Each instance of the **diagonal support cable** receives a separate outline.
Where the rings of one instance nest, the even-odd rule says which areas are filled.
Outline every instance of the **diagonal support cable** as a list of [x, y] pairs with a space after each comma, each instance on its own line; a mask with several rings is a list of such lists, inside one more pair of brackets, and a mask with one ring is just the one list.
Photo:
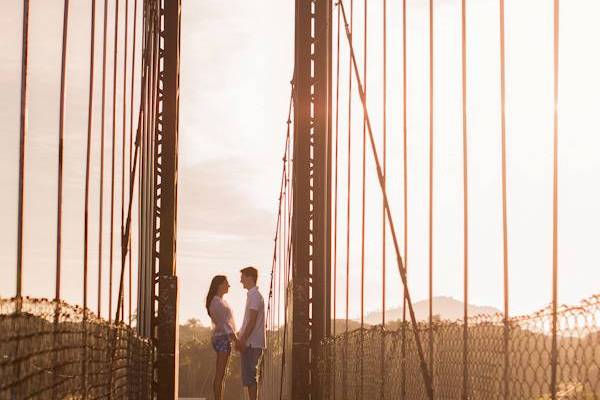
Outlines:
[[141, 124], [143, 112], [140, 111], [138, 119], [138, 127], [136, 135], [133, 165], [130, 175], [129, 200], [126, 224], [122, 232], [121, 270], [120, 273], [119, 288], [117, 308], [115, 323], [118, 323], [121, 317], [121, 309], [123, 301], [123, 295], [124, 277], [127, 255], [129, 251], [129, 241], [131, 237], [130, 233], [131, 227], [131, 219], [133, 199], [133, 195], [135, 183], [135, 177], [139, 155]]
[[[122, 317], [120, 313], [122, 304], [124, 300], [124, 276], [127, 256], [130, 250], [129, 244], [131, 237], [131, 228], [133, 199], [133, 195], [135, 184], [135, 179], [138, 162], [138, 158], [141, 158], [140, 152], [141, 136], [141, 131], [143, 126], [143, 122], [146, 115], [145, 108], [142, 101], [139, 107], [137, 126], [135, 138], [135, 142], [133, 152], [133, 162], [129, 180], [130, 185], [129, 190], [129, 201], [127, 214], [127, 218], [124, 229], [121, 233], [121, 267], [119, 283], [119, 289], [117, 301], [117, 310], [115, 320], [117, 324]], [[145, 66], [142, 71], [140, 99], [144, 99], [147, 93], [147, 89], [144, 83], [147, 77], [148, 71], [147, 71], [150, 54], [147, 48], [142, 49], [142, 62]], [[143, 38], [146, 43], [150, 40], [150, 32], [146, 31]]]
[[351, 35], [343, 2], [339, 0], [338, 4], [341, 8], [346, 34], [348, 41], [351, 59], [355, 77], [357, 81], [357, 87], [361, 101], [368, 134], [374, 159], [376, 164], [377, 175], [383, 198], [385, 211], [390, 228], [397, 260], [397, 264], [404, 288], [404, 292], [410, 315], [412, 328], [415, 337], [415, 341], [420, 362], [420, 366], [429, 400], [433, 400], [433, 391], [430, 376], [418, 330], [416, 318], [408, 286], [405, 269], [400, 251], [394, 223], [392, 217], [386, 190], [384, 182], [385, 180], [374, 139], [372, 127], [367, 107], [364, 89], [358, 69], [353, 45], [350, 39]]

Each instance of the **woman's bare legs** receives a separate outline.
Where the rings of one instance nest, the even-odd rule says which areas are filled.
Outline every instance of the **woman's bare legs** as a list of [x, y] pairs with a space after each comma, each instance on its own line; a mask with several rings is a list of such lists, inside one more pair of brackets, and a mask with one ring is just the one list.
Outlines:
[[217, 352], [216, 365], [215, 375], [213, 385], [214, 396], [215, 400], [223, 400], [224, 379], [225, 373], [227, 369], [230, 353], [231, 352]]

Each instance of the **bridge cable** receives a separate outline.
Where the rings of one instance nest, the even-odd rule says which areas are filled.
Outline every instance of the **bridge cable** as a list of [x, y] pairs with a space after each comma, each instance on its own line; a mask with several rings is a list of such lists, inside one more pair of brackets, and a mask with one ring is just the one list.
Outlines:
[[57, 201], [57, 212], [56, 216], [57, 220], [56, 231], [56, 260], [55, 283], [55, 294], [54, 299], [58, 302], [61, 297], [61, 283], [62, 227], [62, 202], [63, 198], [64, 144], [65, 106], [67, 49], [68, 33], [69, 9], [69, 0], [64, 0], [63, 13], [63, 25], [61, 55], [61, 69], [60, 86], [58, 144]]
[[[127, 250], [129, 246], [129, 240], [131, 236], [131, 218], [133, 202], [133, 194], [135, 183], [135, 178], [137, 167], [140, 150], [141, 128], [143, 116], [143, 112], [140, 107], [138, 123], [138, 127], [136, 135], [133, 159], [133, 167], [130, 174], [129, 191], [129, 201], [126, 221], [122, 236], [121, 268], [120, 273], [116, 312], [115, 323], [123, 322], [121, 311], [123, 308], [123, 294], [124, 278], [127, 255]], [[142, 94], [145, 95], [144, 91], [142, 86]]]
[[[282, 218], [283, 197], [285, 184], [286, 168], [287, 148], [288, 136], [286, 140], [284, 148], [283, 167], [280, 182], [280, 189], [278, 199], [278, 209], [274, 241], [274, 249], [272, 259], [272, 264], [270, 278], [270, 282], [267, 309], [265, 323], [265, 327], [268, 333], [269, 328], [273, 329], [273, 320], [274, 298], [276, 294], [276, 289], [275, 287], [277, 266], [280, 259], [281, 248], [280, 245], [280, 237]], [[270, 358], [271, 366], [273, 360]], [[272, 352], [270, 356], [272, 358]]]
[[84, 333], [83, 337], [84, 343], [83, 347], [82, 374], [82, 390], [83, 398], [87, 399], [87, 383], [86, 379], [87, 373], [87, 356], [88, 352], [87, 343], [88, 337], [86, 324], [88, 312], [88, 269], [89, 213], [90, 166], [91, 162], [91, 140], [93, 125], [94, 74], [95, 58], [95, 34], [96, 12], [96, 0], [91, 0], [91, 7], [90, 38], [90, 51], [88, 103], [87, 135], [86, 146], [85, 188], [84, 201], [84, 235], [83, 258], [83, 325]]
[[[280, 181], [280, 189], [278, 199], [278, 209], [274, 241], [274, 246], [271, 271], [267, 310], [266, 314], [265, 325], [267, 331], [271, 330], [272, 339], [274, 338], [275, 314], [275, 304], [278, 293], [276, 282], [278, 282], [278, 269], [281, 265], [282, 255], [282, 234], [285, 221], [287, 217], [284, 213], [287, 200], [285, 197], [286, 193], [287, 184], [289, 149], [290, 135], [291, 113], [293, 101], [293, 87], [292, 85], [290, 96], [287, 123], [287, 130], [284, 148], [284, 154], [282, 160], [283, 164], [282, 173]], [[271, 391], [273, 398], [275, 391], [274, 368], [275, 363], [273, 351], [266, 360], [267, 368], [270, 368]]]
[[[134, 22], [133, 27], [132, 56], [131, 77], [130, 100], [130, 114], [129, 159], [129, 170], [131, 174], [132, 168], [132, 150], [133, 138], [134, 94], [135, 86], [136, 48], [137, 20], [138, 0], [134, 0], [134, 7], [133, 18]], [[129, 286], [128, 323], [131, 327], [132, 319], [132, 248], [131, 239], [130, 237], [129, 258]], [[131, 175], [133, 179], [135, 180], [135, 175]]]
[[[123, 48], [124, 52], [123, 61], [123, 90], [122, 97], [123, 95], [122, 116], [122, 145], [121, 182], [121, 225], [120, 229], [121, 243], [122, 250], [124, 227], [125, 189], [125, 167], [126, 149], [127, 115], [127, 70], [128, 48], [127, 44], [128, 42], [128, 34], [129, 0], [125, 0], [124, 31], [124, 43]], [[124, 300], [120, 303], [122, 308], [121, 315], [124, 315]]]
[[[350, 53], [348, 59], [348, 125], [347, 129], [348, 135], [347, 158], [347, 197], [346, 201], [347, 213], [346, 218], [347, 222], [346, 231], [346, 275], [345, 324], [344, 347], [343, 390], [342, 398], [347, 398], [347, 380], [348, 358], [349, 311], [349, 295], [350, 265], [351, 211], [351, 160], [352, 138], [352, 95], [351, 97], [353, 77], [352, 76], [352, 58]], [[354, 0], [350, 0], [350, 26], [345, 30], [349, 30], [349, 42], [353, 42], [353, 26], [354, 12]]]
[[[382, 200], [382, 322], [381, 320], [382, 329], [381, 352], [380, 356], [381, 360], [380, 371], [381, 378], [380, 396], [382, 400], [385, 399], [385, 347], [386, 303], [386, 229], [385, 206]], [[382, 118], [383, 132], [383, 181], [384, 189], [387, 190], [387, 0], [383, 0], [383, 76], [383, 114]]]
[[[404, 260], [406, 273], [408, 273], [408, 180], [408, 166], [407, 159], [408, 155], [407, 146], [407, 41], [406, 36], [407, 32], [406, 15], [406, 0], [403, 0], [403, 18], [402, 22], [403, 38], [402, 46], [403, 58], [403, 188], [404, 220]], [[401, 337], [401, 388], [400, 399], [404, 400], [406, 393], [406, 325], [406, 293], [404, 290], [403, 295], [402, 320]]]
[[503, 395], [504, 400], [510, 399], [509, 390], [509, 316], [509, 291], [508, 248], [507, 200], [506, 169], [506, 115], [505, 111], [506, 99], [505, 68], [505, 13], [504, 0], [500, 0], [500, 71], [501, 75], [500, 79], [501, 85], [501, 140], [502, 198], [502, 216], [503, 248], [503, 298], [504, 302], [503, 341], [504, 360], [503, 377]]
[[553, 84], [554, 88], [553, 99], [553, 110], [554, 114], [553, 123], [553, 255], [552, 278], [552, 338], [551, 361], [551, 392], [552, 400], [557, 400], [558, 349], [557, 337], [558, 323], [558, 316], [557, 312], [558, 304], [558, 132], [559, 73], [559, 0], [554, 0], [553, 21], [554, 36], [553, 41], [553, 63]]
[[[282, 278], [285, 270], [286, 238], [287, 202], [288, 180], [287, 182], [288, 168], [288, 160], [289, 156], [287, 143], [286, 142], [285, 155], [285, 159], [283, 162], [285, 170], [284, 178], [284, 191], [282, 197], [282, 219], [280, 227], [280, 236], [279, 240], [280, 244], [279, 255], [279, 261], [277, 279], [277, 300], [276, 317], [274, 323], [277, 330], [277, 342], [281, 344], [281, 322], [280, 318], [281, 314]], [[274, 355], [273, 375], [272, 379], [273, 391], [272, 399], [277, 398], [278, 387], [275, 372], [278, 366]]]
[[[116, 122], [117, 116], [116, 112], [117, 94], [117, 81], [118, 77], [117, 72], [118, 50], [119, 16], [119, 0], [116, 0], [114, 14], [114, 34], [113, 57], [113, 84], [112, 93], [113, 97], [112, 102], [112, 129], [111, 152], [111, 178], [110, 201], [110, 218], [109, 251], [109, 276], [108, 299], [108, 322], [112, 323], [113, 287], [114, 244], [115, 183], [116, 142]], [[116, 336], [110, 332], [108, 345], [109, 351], [109, 361], [111, 364], [114, 360], [114, 354], [116, 347]], [[110, 374], [108, 386], [109, 394], [109, 399], [112, 399], [113, 389], [113, 378]], [[119, 313], [118, 304], [117, 306], [117, 314]], [[118, 323], [118, 319], [115, 319], [115, 323]]]
[[470, 396], [469, 384], [468, 353], [469, 348], [468, 315], [468, 159], [467, 126], [467, 69], [466, 22], [466, 0], [461, 0], [461, 51], [462, 61], [461, 65], [462, 75], [462, 145], [463, 167], [463, 256], [464, 260], [463, 271], [463, 362], [463, 391], [462, 396], [463, 400], [467, 400]]
[[433, 322], [433, 225], [433, 220], [434, 216], [433, 211], [434, 187], [434, 7], [433, 0], [429, 0], [429, 222], [429, 247], [428, 251], [429, 263], [428, 292], [429, 302], [428, 308], [429, 314], [429, 326], [428, 333], [430, 377], [433, 387], [434, 373], [434, 369]]
[[106, 97], [106, 70], [107, 48], [107, 34], [108, 12], [108, 0], [104, 0], [103, 38], [102, 75], [102, 88], [101, 111], [101, 124], [100, 147], [100, 170], [99, 193], [99, 222], [98, 245], [98, 268], [97, 315], [101, 318], [102, 294], [102, 265], [103, 243], [103, 230], [104, 176], [105, 131], [105, 119]]
[[[131, 218], [134, 197], [135, 177], [137, 169], [138, 159], [143, 156], [139, 155], [142, 137], [143, 122], [144, 116], [143, 107], [141, 104], [138, 116], [138, 125], [135, 142], [134, 150], [132, 171], [130, 172], [129, 187], [129, 201], [126, 222], [122, 236], [121, 268], [119, 281], [117, 313], [115, 319], [116, 322], [122, 322], [123, 315], [119, 313], [122, 307], [123, 296], [124, 276], [126, 264], [127, 249], [129, 248], [129, 243], [131, 236]], [[143, 84], [141, 90], [142, 96], [146, 96], [146, 88]], [[144, 80], [145, 76], [141, 78]]]
[[[363, 110], [363, 128], [362, 159], [362, 192], [361, 215], [361, 269], [360, 292], [360, 348], [360, 398], [364, 399], [364, 300], [365, 278], [365, 220], [366, 198], [366, 119], [364, 109]], [[363, 67], [364, 85], [363, 83], [365, 102], [367, 101], [367, 73], [368, 59], [367, 55], [368, 51], [368, 11], [367, 0], [364, 0], [363, 47]]]
[[20, 97], [19, 138], [19, 175], [17, 229], [16, 296], [19, 300], [17, 306], [20, 310], [21, 303], [23, 274], [22, 275], [23, 259], [23, 241], [24, 207], [25, 200], [24, 191], [25, 169], [26, 145], [28, 114], [28, 86], [29, 42], [29, 22], [30, 0], [23, 0], [22, 36], [21, 75]]
[[53, 363], [52, 372], [53, 376], [52, 395], [53, 400], [57, 396], [55, 392], [58, 384], [58, 370], [57, 359], [58, 355], [56, 351], [58, 344], [58, 328], [60, 316], [61, 282], [62, 230], [62, 218], [64, 155], [64, 136], [65, 114], [67, 50], [68, 38], [69, 6], [69, 0], [64, 0], [63, 7], [63, 17], [61, 59], [59, 107], [58, 148], [57, 194], [56, 229], [56, 258], [54, 303], [55, 309], [53, 321], [52, 347], [53, 351]]
[[[353, 46], [350, 44], [350, 53], [355, 77], [357, 81], [357, 88], [360, 96], [364, 114], [366, 118], [366, 125], [372, 152], [375, 163], [377, 175], [381, 190], [384, 197], [386, 214], [388, 220], [396, 254], [398, 267], [404, 285], [404, 289], [407, 299], [416, 346], [420, 362], [420, 366], [428, 396], [432, 400], [432, 391], [427, 364], [425, 360], [421, 341], [419, 335], [418, 328], [413, 306], [407, 284], [406, 275], [399, 249], [398, 242], [386, 190], [385, 192], [383, 185], [383, 176], [381, 164], [375, 143], [371, 124], [368, 112], [364, 91], [358, 70], [356, 59]], [[348, 28], [348, 24], [343, 1], [339, 2], [344, 20], [347, 38], [350, 43], [350, 32]]]
[[[138, 120], [133, 151], [133, 159], [131, 171], [129, 173], [129, 188], [127, 216], [125, 225], [121, 237], [121, 267], [119, 283], [117, 313], [115, 319], [117, 321], [123, 322], [123, 314], [120, 313], [122, 306], [124, 286], [124, 276], [127, 258], [127, 249], [130, 249], [132, 211], [134, 198], [135, 178], [137, 173], [138, 157], [141, 163], [147, 164], [147, 157], [143, 159], [142, 151], [147, 153], [147, 149], [141, 148], [147, 145], [147, 130], [145, 124], [148, 116], [146, 110], [147, 105], [145, 101], [149, 89], [146, 84], [150, 73], [150, 65], [149, 67], [150, 54], [149, 49], [144, 45], [149, 41], [150, 31], [147, 29], [143, 36], [142, 63], [142, 69], [140, 79], [140, 102], [138, 110]], [[142, 169], [146, 166], [140, 165], [140, 176], [142, 173]], [[139, 187], [143, 187], [142, 182]]]
[[[337, 277], [338, 273], [337, 269], [338, 255], [337, 247], [338, 241], [338, 215], [339, 175], [339, 110], [340, 88], [340, 26], [341, 16], [339, 7], [337, 11], [336, 56], [336, 98], [335, 102], [336, 106], [335, 113], [335, 164], [334, 213], [333, 268], [333, 324], [332, 328], [333, 337], [336, 338], [337, 304]], [[333, 400], [336, 398], [336, 365], [337, 353], [334, 349], [333, 354], [333, 365], [332, 369], [333, 385]]]
[[[286, 179], [289, 190], [285, 193], [288, 197], [287, 202], [287, 209], [289, 214], [287, 218], [288, 235], [286, 238], [287, 253], [285, 263], [284, 280], [285, 284], [284, 317], [282, 352], [279, 395], [279, 400], [283, 400], [284, 373], [287, 360], [286, 355], [288, 332], [288, 312], [289, 300], [288, 291], [290, 282], [291, 256], [293, 230], [291, 226], [291, 221], [293, 210], [291, 206], [291, 202], [293, 194], [293, 185], [289, 185], [289, 178], [292, 174], [291, 168], [294, 168], [289, 156], [286, 158], [287, 166], [286, 171], [287, 175]], [[290, 103], [287, 122], [287, 135], [290, 139], [287, 143], [286, 153], [291, 155], [290, 150], [292, 119], [293, 106], [294, 86], [293, 81], [292, 83], [290, 98]]]
[[114, 248], [114, 219], [115, 197], [115, 173], [116, 139], [116, 105], [117, 77], [118, 46], [119, 20], [119, 0], [116, 0], [115, 7], [114, 44], [113, 53], [113, 82], [112, 121], [111, 162], [111, 186], [110, 221], [109, 266], [109, 296], [108, 300], [109, 318], [110, 323], [112, 316], [113, 278]]

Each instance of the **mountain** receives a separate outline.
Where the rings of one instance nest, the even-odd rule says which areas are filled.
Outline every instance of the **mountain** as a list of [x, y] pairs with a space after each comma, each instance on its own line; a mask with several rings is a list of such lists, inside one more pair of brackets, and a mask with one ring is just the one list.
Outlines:
[[[439, 315], [442, 320], [457, 320], [463, 318], [463, 302], [450, 297], [443, 296], [433, 297], [433, 315]], [[425, 300], [413, 303], [416, 319], [420, 321], [428, 320], [429, 314], [429, 300]], [[485, 314], [494, 314], [502, 312], [494, 307], [472, 305], [468, 305], [468, 312], [469, 316]], [[386, 312], [386, 321], [394, 321], [402, 319], [402, 307], [388, 309]], [[365, 322], [369, 324], [381, 324], [382, 312], [380, 311], [370, 313], [365, 316]], [[407, 320], [409, 318], [407, 309]]]

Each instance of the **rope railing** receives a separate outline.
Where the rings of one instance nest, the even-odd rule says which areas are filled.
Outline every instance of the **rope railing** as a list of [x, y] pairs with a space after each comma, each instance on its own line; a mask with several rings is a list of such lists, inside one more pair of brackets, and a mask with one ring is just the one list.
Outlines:
[[93, 399], [102, 398], [125, 399], [148, 398], [152, 376], [153, 348], [150, 342], [136, 333], [135, 329], [123, 324], [110, 323], [94, 315], [91, 311], [59, 301], [24, 297], [0, 299], [0, 399], [56, 398], [61, 399], [82, 398]]
[[[470, 366], [467, 398], [472, 399], [551, 399], [550, 384], [553, 379], [552, 354], [552, 332], [553, 310], [551, 306], [532, 314], [509, 318], [507, 355], [505, 351], [505, 320], [503, 314], [474, 316], [468, 319], [469, 348], [468, 361]], [[365, 393], [378, 393], [384, 380], [384, 398], [395, 399], [400, 398], [402, 391], [401, 369], [406, 364], [406, 397], [414, 400], [427, 399], [428, 395], [420, 372], [414, 337], [406, 336], [406, 359], [402, 359], [402, 321], [388, 322], [385, 329], [380, 325], [337, 335], [323, 342], [319, 362], [320, 380], [337, 383], [328, 387], [325, 399], [341, 398], [350, 399], [359, 398], [361, 376], [360, 365], [362, 361], [364, 377], [362, 381]], [[600, 295], [596, 295], [573, 306], [560, 306], [556, 314], [558, 332], [557, 336], [556, 390], [558, 399], [597, 399], [600, 394]], [[433, 390], [438, 399], [460, 399], [463, 395], [462, 346], [464, 321], [452, 321], [434, 320], [430, 330], [428, 321], [421, 321], [418, 326], [424, 344], [429, 345], [428, 338], [433, 337]], [[381, 373], [380, 367], [382, 354], [379, 348], [383, 342], [386, 349], [384, 353], [386, 369]], [[334, 359], [333, 354], [342, 353], [348, 347], [346, 365], [340, 357]], [[361, 346], [364, 346], [364, 359], [358, 360]], [[330, 375], [333, 370], [338, 375], [335, 379]], [[504, 363], [506, 354], [511, 363]], [[340, 379], [342, 374], [348, 375], [345, 380]]]

